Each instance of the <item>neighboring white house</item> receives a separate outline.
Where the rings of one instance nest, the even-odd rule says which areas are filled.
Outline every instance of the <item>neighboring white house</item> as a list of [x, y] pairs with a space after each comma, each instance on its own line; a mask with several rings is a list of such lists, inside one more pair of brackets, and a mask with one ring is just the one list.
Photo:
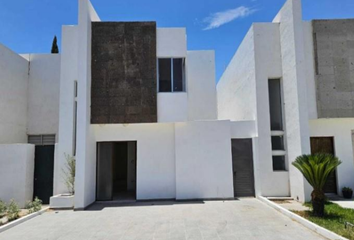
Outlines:
[[[353, 58], [347, 55], [341, 59], [335, 55], [353, 48], [352, 29], [343, 31], [335, 25], [336, 32], [321, 33], [329, 28], [321, 25], [333, 22], [302, 22], [300, 0], [288, 0], [273, 23], [254, 24], [216, 87], [214, 51], [188, 51], [185, 28], [157, 28], [155, 22], [102, 22], [88, 0], [79, 0], [78, 25], [62, 27], [61, 54], [38, 55], [34, 54], [19, 55], [0, 45], [0, 109], [4, 114], [0, 114], [0, 199], [7, 201], [13, 198], [21, 204], [37, 195], [47, 203], [50, 196], [67, 193], [63, 171], [66, 166], [66, 155], [76, 157], [75, 209], [84, 209], [95, 201], [171, 199], [229, 199], [246, 196], [291, 196], [300, 201], [308, 199], [310, 189], [301, 174], [290, 165], [298, 155], [311, 152], [310, 137], [328, 137], [311, 139], [314, 151], [332, 151], [344, 161], [327, 188], [335, 186], [337, 193], [344, 186], [354, 187], [354, 171], [351, 132], [354, 128], [354, 114], [350, 91], [346, 87], [353, 82]], [[331, 48], [326, 41], [340, 42], [339, 35], [347, 34], [345, 48]], [[334, 94], [337, 103], [332, 104]], [[333, 78], [333, 83], [326, 83]]]
[[354, 168], [352, 138], [352, 132], [354, 125], [353, 85], [354, 81], [354, 20], [350, 19], [336, 20], [314, 20], [306, 23], [302, 19], [301, 0], [288, 0], [275, 18], [272, 23], [254, 23], [250, 29], [220, 80], [217, 86], [218, 112], [218, 118], [235, 121], [254, 120], [256, 124], [256, 130], [258, 151], [257, 156], [254, 160], [259, 170], [259, 193], [264, 196], [290, 196], [301, 201], [308, 200], [310, 196], [310, 188], [298, 170], [291, 164], [298, 155], [319, 152], [328, 152], [337, 155], [343, 162], [327, 183], [325, 188], [325, 192], [341, 194], [341, 188], [348, 187], [354, 188]]
[[[54, 152], [55, 137], [58, 132], [59, 108], [60, 55], [46, 54], [28, 54], [20, 56], [0, 44], [0, 121], [0, 199], [7, 202], [14, 198], [22, 208], [27, 200], [32, 200], [34, 192], [34, 179], [37, 179], [35, 186], [43, 186], [50, 188], [53, 184], [53, 174]], [[36, 173], [34, 173], [34, 163], [35, 147], [37, 151], [36, 154], [40, 153], [40, 149], [44, 150], [43, 155], [39, 157], [37, 163]], [[45, 168], [48, 170], [42, 180], [37, 178], [41, 167]], [[45, 160], [49, 155], [49, 162]], [[39, 161], [41, 160], [45, 161], [43, 164]], [[35, 192], [37, 196], [38, 187]]]

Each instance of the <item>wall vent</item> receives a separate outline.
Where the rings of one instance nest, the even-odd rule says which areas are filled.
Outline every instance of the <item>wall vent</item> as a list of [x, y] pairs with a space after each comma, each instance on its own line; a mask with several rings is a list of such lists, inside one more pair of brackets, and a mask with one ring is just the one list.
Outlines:
[[55, 135], [28, 135], [28, 143], [41, 146], [48, 145], [55, 145]]

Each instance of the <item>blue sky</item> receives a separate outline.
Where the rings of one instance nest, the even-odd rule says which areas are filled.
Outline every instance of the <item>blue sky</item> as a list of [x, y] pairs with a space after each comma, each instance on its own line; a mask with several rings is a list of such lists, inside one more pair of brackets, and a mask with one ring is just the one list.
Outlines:
[[[272, 20], [286, 0], [149, 0], [91, 0], [102, 21], [140, 21], [149, 20], [157, 21], [158, 27], [186, 27], [188, 36], [188, 50], [197, 50], [213, 49], [216, 53], [216, 80], [219, 79], [249, 28], [252, 22], [268, 22]], [[60, 45], [61, 25], [77, 24], [77, 0], [1, 0], [0, 7], [0, 43], [19, 53], [46, 53], [50, 52], [53, 36], [58, 35]], [[331, 18], [354, 18], [354, 0], [303, 0], [303, 16], [304, 20]]]

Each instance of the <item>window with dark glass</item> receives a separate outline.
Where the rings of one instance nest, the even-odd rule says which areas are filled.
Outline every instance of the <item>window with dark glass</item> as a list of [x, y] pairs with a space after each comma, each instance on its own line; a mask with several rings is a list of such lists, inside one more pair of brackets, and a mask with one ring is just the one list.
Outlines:
[[181, 92], [185, 91], [185, 62], [184, 58], [162, 58], [158, 59], [158, 88], [159, 92]]
[[171, 79], [172, 79], [171, 72], [172, 72], [171, 67], [171, 59], [159, 59], [158, 61], [159, 79], [159, 92], [171, 92], [172, 88]]
[[269, 103], [270, 111], [271, 129], [272, 131], [277, 130], [283, 130], [283, 123], [281, 94], [281, 90], [280, 79], [271, 79], [270, 78], [268, 88], [269, 86]]
[[270, 118], [271, 139], [272, 151], [273, 171], [286, 171], [286, 155], [284, 137], [283, 116], [281, 79], [269, 79], [268, 85]]
[[276, 171], [284, 171], [286, 169], [285, 160], [285, 156], [275, 156], [271, 157], [273, 158], [273, 170]]
[[284, 141], [283, 136], [271, 136], [272, 148], [272, 150], [285, 150], [284, 147]]

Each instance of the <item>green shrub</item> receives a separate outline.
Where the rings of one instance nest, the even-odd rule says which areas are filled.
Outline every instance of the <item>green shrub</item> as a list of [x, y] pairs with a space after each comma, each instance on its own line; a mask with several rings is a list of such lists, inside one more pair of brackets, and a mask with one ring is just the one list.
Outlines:
[[344, 187], [343, 186], [342, 191], [348, 192], [352, 192], [354, 191], [350, 188], [348, 187]]
[[39, 212], [37, 211], [41, 210], [42, 206], [42, 201], [37, 197], [35, 197], [34, 201], [28, 201], [25, 206], [25, 210], [26, 208], [29, 212], [30, 213]]
[[75, 157], [68, 154], [64, 154], [66, 159], [66, 161], [65, 168], [61, 170], [64, 174], [64, 180], [68, 190], [71, 195], [74, 195], [75, 191], [75, 183], [76, 165], [76, 161]]
[[4, 216], [5, 216], [7, 209], [6, 203], [0, 200], [0, 218]]
[[8, 221], [12, 221], [18, 218], [19, 218], [20, 209], [16, 202], [13, 200], [11, 200], [7, 208], [7, 215]]

